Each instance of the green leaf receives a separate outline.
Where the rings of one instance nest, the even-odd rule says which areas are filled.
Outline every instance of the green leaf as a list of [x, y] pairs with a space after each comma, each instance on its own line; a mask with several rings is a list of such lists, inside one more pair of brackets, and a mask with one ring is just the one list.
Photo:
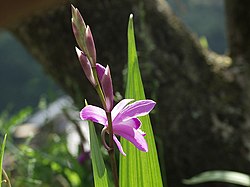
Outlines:
[[231, 171], [226, 171], [217, 170], [213, 171], [209, 171], [203, 172], [189, 179], [187, 179], [183, 180], [183, 183], [189, 185], [193, 185], [208, 182], [223, 182], [235, 184], [245, 186], [250, 186], [250, 176], [242, 173]]
[[5, 145], [6, 145], [7, 134], [5, 134], [1, 148], [0, 157], [0, 187], [3, 185], [1, 185], [2, 183], [2, 165], [4, 154]]
[[91, 154], [91, 158], [93, 171], [95, 187], [108, 187], [109, 185], [108, 180], [109, 182], [108, 177], [107, 170], [106, 170], [100, 147], [93, 122], [89, 121], [88, 120], [89, 126], [90, 140]]
[[[124, 149], [127, 155], [126, 157], [120, 154], [120, 182], [120, 187], [128, 187], [132, 186], [141, 187], [159, 187], [163, 186], [162, 181], [160, 169], [154, 137], [149, 116], [140, 117], [142, 124], [142, 130], [147, 133], [146, 138], [148, 145], [149, 152], [145, 153], [140, 151], [132, 144], [128, 141], [122, 138], [121, 142]], [[145, 98], [144, 90], [139, 68], [134, 35], [133, 22], [133, 17], [131, 14], [130, 17], [128, 27], [128, 74], [126, 90], [125, 94], [126, 98], [132, 98], [136, 100], [146, 99]]]

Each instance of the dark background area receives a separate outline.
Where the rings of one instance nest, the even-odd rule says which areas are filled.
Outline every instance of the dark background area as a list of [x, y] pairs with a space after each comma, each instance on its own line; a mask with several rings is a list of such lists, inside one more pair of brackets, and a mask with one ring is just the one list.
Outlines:
[[[52, 101], [64, 93], [57, 87], [52, 79], [48, 77], [41, 67], [36, 61], [16, 39], [9, 33], [3, 30], [0, 33], [0, 83], [1, 87], [0, 108], [0, 112], [8, 108], [8, 109], [14, 112], [28, 105], [36, 107], [41, 97], [46, 98], [48, 102]], [[223, 1], [214, 1], [216, 0], [206, 1], [192, 0], [188, 1], [170, 0], [169, 2], [176, 15], [182, 19], [189, 29], [196, 33], [198, 37], [206, 37], [210, 49], [222, 54], [226, 52], [226, 39], [224, 17], [224, 10]]]

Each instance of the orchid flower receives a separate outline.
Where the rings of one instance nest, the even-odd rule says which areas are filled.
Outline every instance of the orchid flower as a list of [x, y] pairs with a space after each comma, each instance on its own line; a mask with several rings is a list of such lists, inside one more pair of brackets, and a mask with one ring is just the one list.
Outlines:
[[[134, 100], [132, 99], [123, 99], [113, 108], [111, 112], [113, 132], [113, 139], [117, 146], [120, 152], [125, 156], [126, 155], [122, 148], [121, 144], [115, 135], [121, 136], [129, 141], [137, 147], [140, 151], [148, 152], [148, 146], [146, 141], [144, 137], [146, 134], [140, 129], [141, 125], [141, 121], [137, 117], [143, 116], [149, 113], [154, 107], [156, 103], [151, 100], [142, 100], [136, 101], [131, 104], [128, 104]], [[91, 105], [87, 105], [81, 110], [80, 115], [81, 120], [89, 120], [103, 125], [106, 127], [108, 126], [108, 122], [105, 110], [101, 108]]]

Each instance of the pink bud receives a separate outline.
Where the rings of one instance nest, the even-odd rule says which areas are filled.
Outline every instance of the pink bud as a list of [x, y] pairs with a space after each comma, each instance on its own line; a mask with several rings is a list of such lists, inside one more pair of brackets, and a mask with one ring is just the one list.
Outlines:
[[106, 110], [110, 113], [113, 108], [113, 89], [111, 76], [109, 66], [107, 66], [104, 73], [102, 77], [101, 83], [102, 89], [104, 93], [106, 105]]
[[96, 63], [96, 69], [99, 81], [101, 81], [105, 71], [105, 67], [98, 63]]
[[85, 38], [86, 36], [85, 42], [86, 40], [86, 45], [90, 58], [92, 58], [91, 63], [94, 68], [96, 65], [96, 51], [94, 42], [92, 34], [89, 26], [87, 26], [86, 29]]
[[91, 65], [88, 59], [84, 53], [76, 47], [75, 47], [77, 54], [78, 57], [81, 65], [83, 69], [86, 76], [93, 86], [97, 85], [96, 84], [96, 83], [93, 73]]

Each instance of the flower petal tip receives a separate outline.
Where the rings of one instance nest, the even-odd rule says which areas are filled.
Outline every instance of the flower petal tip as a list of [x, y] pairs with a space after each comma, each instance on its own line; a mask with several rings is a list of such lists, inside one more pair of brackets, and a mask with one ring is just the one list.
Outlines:
[[75, 50], [78, 56], [79, 58], [80, 56], [82, 51], [77, 47], [75, 45]]

